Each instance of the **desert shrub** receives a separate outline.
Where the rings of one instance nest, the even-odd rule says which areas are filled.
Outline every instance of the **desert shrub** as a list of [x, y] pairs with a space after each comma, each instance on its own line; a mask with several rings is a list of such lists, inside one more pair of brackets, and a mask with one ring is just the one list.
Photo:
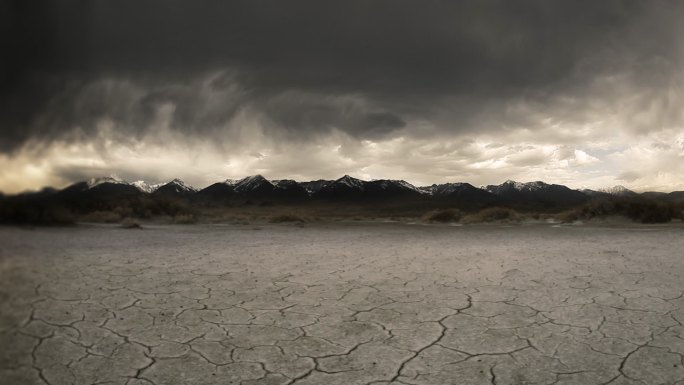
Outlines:
[[108, 223], [116, 223], [121, 221], [122, 217], [121, 215], [113, 211], [94, 211], [84, 215], [79, 218], [83, 221], [87, 222]]
[[580, 219], [603, 218], [609, 216], [622, 216], [637, 222], [646, 223], [663, 223], [671, 221], [674, 218], [679, 218], [682, 214], [677, 205], [670, 202], [657, 201], [653, 200], [636, 198], [632, 199], [599, 199], [588, 202], [586, 204], [575, 209], [558, 215], [559, 219], [565, 222], [569, 222]]
[[[106, 222], [117, 221], [123, 218], [151, 218], [155, 216], [168, 216], [172, 217], [183, 214], [194, 214], [194, 210], [187, 201], [166, 197], [137, 196], [135, 197], [127, 197], [119, 199], [103, 199], [83, 201], [67, 202], [68, 206], [85, 219], [100, 222]], [[104, 218], [102, 213], [108, 213], [109, 218]], [[119, 216], [115, 219], [113, 215]]]
[[76, 223], [76, 218], [69, 209], [61, 206], [55, 206], [38, 204], [22, 203], [11, 203], [7, 204], [3, 204], [0, 210], [0, 223], [26, 225], [46, 226], [69, 225]]
[[157, 204], [153, 206], [154, 210], [154, 214], [164, 215], [168, 215], [174, 217], [180, 215], [185, 215], [192, 214], [192, 210], [193, 211], [187, 202], [177, 199], [167, 198], [163, 197], [159, 197], [153, 201]]
[[621, 205], [617, 202], [613, 200], [594, 200], [587, 203], [583, 206], [579, 208], [579, 213], [581, 216], [586, 218], [603, 217], [611, 215], [618, 215], [618, 213], [621, 209]]
[[305, 222], [304, 218], [300, 216], [293, 214], [281, 214], [273, 217], [268, 220], [272, 223], [298, 222]]
[[62, 225], [73, 224], [76, 222], [76, 218], [70, 210], [63, 207], [57, 206], [55, 207], [50, 207], [43, 211], [41, 223], [51, 225]]
[[633, 220], [643, 223], [661, 223], [670, 222], [675, 214], [674, 210], [674, 206], [665, 202], [647, 201], [633, 201], [627, 203], [624, 212], [626, 216]]
[[443, 223], [456, 222], [460, 221], [463, 216], [463, 214], [460, 210], [456, 209], [437, 209], [439, 210], [434, 210], [427, 213], [423, 216], [423, 220], [429, 222], [439, 222]]
[[144, 196], [137, 199], [130, 200], [126, 209], [120, 209], [119, 212], [124, 216], [132, 217], [137, 218], [143, 218], [147, 219], [152, 217], [156, 215], [167, 215], [163, 211], [158, 202], [154, 199], [150, 197]]
[[130, 205], [122, 204], [117, 206], [112, 210], [112, 211], [117, 214], [120, 218], [124, 218], [133, 216], [133, 210]]
[[569, 223], [577, 221], [581, 219], [581, 215], [580, 211], [576, 209], [571, 209], [573, 210], [568, 210], [557, 214], [555, 215], [555, 219], [565, 223]]
[[515, 211], [509, 208], [501, 207], [489, 207], [491, 208], [486, 208], [476, 213], [467, 216], [463, 218], [464, 222], [469, 223], [478, 223], [500, 221], [516, 221], [520, 220], [520, 215]]
[[194, 215], [190, 214], [180, 214], [173, 217], [173, 222], [176, 224], [192, 224], [196, 223], [196, 218]]
[[129, 229], [142, 229], [142, 225], [137, 221], [133, 220], [129, 218], [129, 219], [124, 220], [121, 225], [122, 228]]
[[677, 204], [674, 209], [673, 218], [674, 219], [684, 220], [684, 203], [679, 203], [681, 204]]

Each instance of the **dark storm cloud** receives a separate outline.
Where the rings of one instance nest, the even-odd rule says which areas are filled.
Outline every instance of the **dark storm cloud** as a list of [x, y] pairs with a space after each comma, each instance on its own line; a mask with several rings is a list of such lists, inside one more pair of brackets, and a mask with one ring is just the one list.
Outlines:
[[626, 72], [639, 87], [659, 87], [671, 80], [670, 76], [681, 67], [682, 2], [638, 1], [400, 1], [167, 1], [46, 1], [3, 1], [2, 51], [7, 59], [2, 63], [2, 105], [0, 151], [10, 151], [30, 140], [96, 135], [99, 120], [112, 119], [123, 136], [141, 135], [156, 118], [162, 105], [174, 105], [172, 127], [184, 133], [202, 135], [220, 131], [224, 124], [246, 109], [264, 116], [265, 122], [294, 136], [306, 137], [334, 128], [359, 138], [377, 138], [408, 127], [408, 120], [431, 121], [445, 130], [469, 130], [501, 126], [503, 122], [526, 125], [530, 111], [510, 109], [516, 101], [572, 119], [586, 110], [586, 102], [567, 102], [568, 97], [580, 99], [597, 76]]

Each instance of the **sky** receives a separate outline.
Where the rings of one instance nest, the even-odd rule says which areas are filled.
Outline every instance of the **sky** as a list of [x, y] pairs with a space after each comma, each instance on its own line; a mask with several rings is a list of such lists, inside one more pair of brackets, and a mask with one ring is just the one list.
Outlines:
[[12, 193], [49, 186], [60, 187], [93, 177], [114, 176], [131, 181], [142, 179], [152, 183], [180, 178], [197, 187], [258, 173], [272, 179], [332, 179], [347, 174], [364, 179], [402, 179], [417, 185], [460, 181], [480, 185], [541, 180], [577, 188], [597, 188], [620, 185], [640, 191], [684, 191], [684, 1], [506, 0], [449, 1], [419, 0], [272, 1], [140, 0], [26, 1], [0, 0], [0, 141], [0, 191]]

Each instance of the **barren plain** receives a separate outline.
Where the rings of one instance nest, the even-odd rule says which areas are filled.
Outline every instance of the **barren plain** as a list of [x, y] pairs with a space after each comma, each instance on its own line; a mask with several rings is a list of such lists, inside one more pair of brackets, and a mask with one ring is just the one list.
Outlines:
[[0, 228], [0, 384], [28, 384], [244, 384], [350, 385], [359, 384], [488, 384], [499, 385], [684, 384], [684, 226], [602, 225], [564, 226], [548, 224], [447, 226], [398, 223], [328, 223], [307, 224], [147, 225], [141, 230], [91, 225], [63, 228]]

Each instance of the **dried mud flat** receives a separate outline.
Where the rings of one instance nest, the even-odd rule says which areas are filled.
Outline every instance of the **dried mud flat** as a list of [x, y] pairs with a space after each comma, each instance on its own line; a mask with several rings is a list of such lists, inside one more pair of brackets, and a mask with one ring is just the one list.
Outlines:
[[344, 384], [684, 384], [684, 230], [681, 225], [646, 227], [467, 226], [463, 227], [360, 223], [356, 224], [181, 226], [152, 226], [138, 231], [90, 225], [58, 229], [0, 228], [0, 384]]

